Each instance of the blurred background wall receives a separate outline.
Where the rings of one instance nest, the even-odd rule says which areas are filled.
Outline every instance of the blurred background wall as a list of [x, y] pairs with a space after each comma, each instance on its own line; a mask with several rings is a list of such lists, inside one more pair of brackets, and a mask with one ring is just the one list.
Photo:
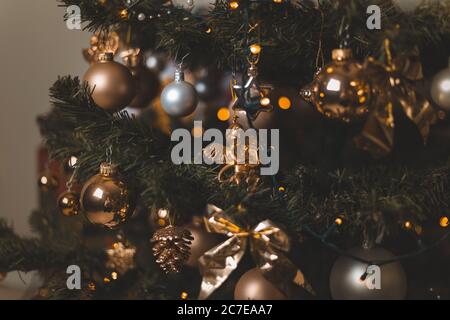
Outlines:
[[86, 32], [67, 29], [63, 17], [65, 9], [58, 7], [57, 0], [0, 0], [0, 7], [0, 105], [1, 109], [0, 126], [0, 217], [5, 217], [14, 224], [16, 230], [21, 234], [30, 234], [27, 220], [30, 213], [37, 206], [36, 161], [36, 153], [40, 140], [39, 132], [35, 120], [37, 115], [49, 110], [48, 89], [60, 74], [82, 75], [87, 66], [81, 55], [81, 49], [87, 47], [89, 38]]
[[[1, 111], [0, 120], [0, 217], [5, 217], [12, 223], [20, 235], [31, 235], [28, 223], [28, 217], [32, 210], [37, 207], [37, 186], [36, 157], [40, 139], [38, 128], [35, 121], [36, 116], [49, 110], [48, 89], [60, 74], [82, 75], [87, 66], [82, 57], [80, 50], [88, 45], [89, 35], [85, 32], [67, 29], [63, 20], [64, 8], [58, 8], [56, 0], [0, 0], [0, 104]], [[33, 284], [32, 274], [22, 275], [25, 284], [20, 280], [17, 273], [10, 273], [5, 281], [0, 287], [0, 298], [22, 298], [26, 288]]]

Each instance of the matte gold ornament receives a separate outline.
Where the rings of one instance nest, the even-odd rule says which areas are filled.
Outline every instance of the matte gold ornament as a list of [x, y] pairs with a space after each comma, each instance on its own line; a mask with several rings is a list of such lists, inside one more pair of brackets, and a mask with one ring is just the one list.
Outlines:
[[89, 179], [84, 185], [81, 192], [81, 207], [85, 215], [90, 222], [94, 224], [99, 224], [109, 228], [115, 228], [126, 222], [133, 213], [135, 206], [129, 190], [125, 183], [118, 177], [117, 166], [113, 164], [102, 163], [100, 167], [100, 173]]
[[352, 59], [352, 53], [350, 49], [335, 49], [332, 53], [332, 62], [323, 68], [317, 73], [311, 86], [310, 93], [304, 95], [304, 98], [313, 102], [318, 111], [330, 118], [337, 119], [347, 122], [363, 119], [370, 111], [369, 104], [371, 95], [370, 86], [364, 75], [364, 71], [361, 65]]
[[208, 205], [208, 214], [204, 219], [207, 230], [214, 233], [225, 235], [229, 238], [206, 252], [199, 258], [200, 270], [203, 278], [198, 299], [206, 299], [225, 282], [228, 277], [237, 267], [245, 253], [248, 245], [258, 268], [268, 280], [282, 292], [288, 294], [295, 287], [300, 286], [312, 294], [315, 292], [302, 273], [284, 254], [290, 250], [290, 240], [285, 232], [269, 220], [262, 221], [252, 228], [244, 228], [239, 225], [229, 216], [220, 209], [212, 205]]
[[333, 266], [330, 277], [330, 288], [333, 299], [340, 300], [396, 300], [405, 299], [407, 290], [407, 282], [406, 275], [401, 265], [398, 261], [380, 265], [376, 265], [377, 261], [385, 261], [393, 259], [394, 255], [388, 251], [380, 247], [368, 248], [358, 247], [347, 252], [351, 255], [364, 260], [373, 262], [370, 266], [366, 263], [359, 261], [347, 256], [343, 256], [338, 259]]
[[65, 191], [58, 197], [57, 202], [58, 207], [63, 215], [68, 217], [78, 215], [80, 211], [80, 207], [79, 196], [77, 193], [70, 191]]
[[180, 272], [183, 265], [188, 259], [190, 254], [190, 246], [193, 238], [190, 232], [186, 229], [169, 225], [167, 227], [157, 230], [152, 237], [151, 242], [153, 245], [153, 254], [155, 257], [157, 262], [166, 273], [176, 273]]
[[114, 61], [112, 52], [107, 52], [99, 55], [99, 61], [89, 68], [84, 76], [84, 81], [88, 82], [90, 90], [92, 91], [92, 98], [99, 107], [111, 112], [115, 112], [124, 108], [130, 103], [133, 98], [135, 93], [133, 77], [129, 70], [123, 65]]
[[242, 275], [236, 285], [234, 292], [234, 299], [237, 300], [288, 300], [287, 296], [274, 286], [270, 281], [265, 278], [259, 268], [253, 268]]
[[111, 248], [106, 250], [106, 252], [108, 259], [106, 263], [106, 267], [122, 275], [126, 273], [130, 270], [135, 268], [135, 263], [134, 259], [136, 252], [136, 247], [129, 244], [125, 244], [121, 241], [118, 241], [113, 244]]
[[184, 264], [190, 267], [198, 267], [199, 264], [198, 259], [207, 251], [218, 244], [219, 242], [217, 235], [208, 232], [206, 229], [202, 217], [196, 216], [192, 218], [192, 222], [184, 226], [192, 235], [193, 239], [190, 248], [190, 254], [189, 259]]
[[129, 106], [133, 108], [142, 109], [148, 106], [153, 99], [156, 98], [160, 90], [161, 85], [158, 77], [156, 73], [145, 66], [143, 60], [142, 54], [140, 53], [140, 49], [130, 49], [122, 52], [122, 58], [125, 64], [130, 70], [134, 79], [135, 95]]

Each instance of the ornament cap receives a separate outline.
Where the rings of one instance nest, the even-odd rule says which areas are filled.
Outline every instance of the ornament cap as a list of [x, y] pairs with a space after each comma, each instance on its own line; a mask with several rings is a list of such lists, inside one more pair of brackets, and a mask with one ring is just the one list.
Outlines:
[[114, 164], [106, 163], [108, 162], [103, 162], [100, 166], [100, 174], [103, 176], [108, 177], [116, 175], [117, 173], [118, 166]]
[[340, 49], [336, 49], [332, 50], [332, 60], [335, 61], [341, 61], [348, 60], [352, 58], [352, 50], [347, 48], [342, 49], [342, 48]]
[[109, 62], [114, 60], [114, 56], [113, 52], [104, 52], [99, 54], [98, 59], [99, 62]]
[[181, 66], [177, 66], [175, 70], [174, 79], [175, 82], [179, 82], [184, 81], [184, 74], [183, 70]]

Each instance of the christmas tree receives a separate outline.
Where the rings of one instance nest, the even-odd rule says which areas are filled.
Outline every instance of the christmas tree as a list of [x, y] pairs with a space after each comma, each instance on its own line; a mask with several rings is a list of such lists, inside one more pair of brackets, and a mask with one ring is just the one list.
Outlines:
[[450, 110], [450, 1], [360, 0], [63, 0], [57, 3], [67, 9], [64, 18], [68, 26], [79, 25], [92, 33], [89, 46], [82, 51], [88, 63], [83, 79], [61, 75], [50, 89], [51, 110], [38, 119], [44, 144], [39, 182], [40, 208], [29, 217], [36, 238], [20, 238], [6, 221], [0, 220], [0, 272], [39, 270], [44, 282], [35, 299], [441, 299], [450, 298], [450, 225], [450, 127], [448, 118]]

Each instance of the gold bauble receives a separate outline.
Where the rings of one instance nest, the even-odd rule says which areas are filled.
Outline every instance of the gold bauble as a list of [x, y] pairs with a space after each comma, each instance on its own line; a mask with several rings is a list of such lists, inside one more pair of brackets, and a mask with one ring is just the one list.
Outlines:
[[184, 226], [184, 228], [190, 231], [193, 237], [189, 259], [184, 264], [190, 267], [198, 267], [198, 259], [207, 251], [220, 243], [216, 234], [209, 233], [205, 228], [201, 217], [195, 216], [192, 222]]
[[94, 224], [100, 224], [110, 228], [115, 228], [122, 224], [133, 214], [134, 208], [134, 204], [129, 191], [125, 183], [117, 176], [117, 166], [112, 164], [102, 163], [100, 167], [100, 173], [89, 179], [83, 186], [80, 199], [81, 207], [88, 220]]
[[95, 103], [100, 107], [110, 112], [115, 112], [124, 108], [130, 103], [134, 96], [135, 91], [133, 77], [129, 70], [123, 65], [114, 61], [113, 60], [113, 55], [111, 52], [108, 52], [100, 54], [98, 62], [94, 64], [89, 68], [84, 76], [84, 81], [87, 81], [92, 92], [92, 97]]
[[330, 118], [337, 119], [347, 122], [363, 118], [369, 113], [370, 86], [365, 78], [363, 69], [361, 65], [352, 59], [352, 54], [350, 49], [334, 49], [332, 55], [333, 61], [322, 69], [315, 77], [311, 89], [311, 99], [319, 112]]
[[285, 300], [288, 298], [268, 280], [263, 276], [259, 268], [255, 268], [250, 270], [243, 274], [237, 283], [235, 288], [234, 295], [234, 300]]
[[65, 191], [58, 197], [57, 201], [57, 205], [63, 215], [68, 217], [71, 216], [78, 215], [80, 211], [80, 207], [79, 198], [78, 194], [75, 193], [71, 191]]

